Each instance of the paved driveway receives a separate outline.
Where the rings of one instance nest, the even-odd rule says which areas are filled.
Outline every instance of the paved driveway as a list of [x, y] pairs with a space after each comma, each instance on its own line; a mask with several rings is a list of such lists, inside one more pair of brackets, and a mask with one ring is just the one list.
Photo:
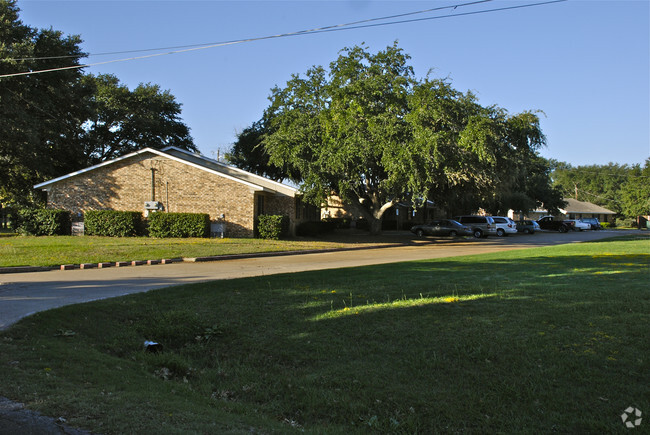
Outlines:
[[539, 233], [532, 235], [516, 235], [504, 238], [474, 239], [426, 239], [420, 243], [394, 247], [296, 255], [228, 260], [204, 263], [177, 263], [173, 264], [102, 269], [36, 272], [0, 275], [0, 329], [4, 329], [21, 318], [37, 312], [65, 305], [118, 296], [182, 284], [254, 276], [258, 276], [314, 270], [332, 269], [406, 261], [456, 256], [553, 245], [593, 240], [633, 232], [609, 231], [562, 233]]

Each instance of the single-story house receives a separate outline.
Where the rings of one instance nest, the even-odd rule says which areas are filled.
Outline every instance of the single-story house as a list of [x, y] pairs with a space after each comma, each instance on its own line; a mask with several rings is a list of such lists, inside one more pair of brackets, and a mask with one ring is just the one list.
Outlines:
[[[565, 198], [567, 205], [563, 208], [560, 209], [560, 217], [566, 219], [594, 218], [598, 218], [600, 222], [612, 222], [616, 213], [603, 207], [587, 202], [580, 201], [570, 198]], [[536, 220], [548, 214], [547, 210], [538, 209], [528, 214], [529, 218]]]
[[[433, 201], [427, 200], [424, 204], [419, 207], [415, 207], [411, 201], [405, 201], [399, 202], [385, 211], [382, 218], [383, 225], [383, 229], [393, 230], [398, 229], [409, 229], [414, 225], [420, 224], [433, 219], [435, 215], [445, 212], [438, 209]], [[321, 209], [321, 219], [348, 219], [352, 221], [357, 221], [364, 218], [351, 207], [343, 202], [339, 196], [333, 195], [328, 197], [327, 204], [324, 204]]]
[[289, 217], [291, 234], [295, 234], [296, 227], [300, 222], [319, 219], [319, 209], [302, 204], [300, 192], [295, 188], [251, 173], [215, 160], [174, 147], [168, 147], [161, 150], [146, 148], [33, 186], [47, 192], [47, 207], [68, 210], [76, 217], [82, 217], [86, 210], [142, 211], [146, 218], [149, 213], [174, 212], [208, 213], [214, 229], [228, 237], [254, 237], [256, 217], [263, 214], [281, 214]]

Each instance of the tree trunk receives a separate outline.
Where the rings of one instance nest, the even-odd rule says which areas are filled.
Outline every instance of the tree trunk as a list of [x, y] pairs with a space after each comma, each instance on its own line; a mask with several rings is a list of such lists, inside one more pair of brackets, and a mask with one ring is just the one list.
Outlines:
[[372, 216], [369, 221], [370, 227], [370, 234], [373, 235], [377, 235], [381, 234], [382, 228], [382, 218], [377, 218], [373, 216]]
[[382, 231], [382, 219], [385, 211], [397, 203], [397, 201], [390, 201], [383, 204], [378, 201], [375, 194], [371, 201], [372, 205], [368, 208], [362, 206], [362, 201], [354, 202], [350, 204], [355, 211], [365, 218], [369, 223], [371, 235], [379, 235]]

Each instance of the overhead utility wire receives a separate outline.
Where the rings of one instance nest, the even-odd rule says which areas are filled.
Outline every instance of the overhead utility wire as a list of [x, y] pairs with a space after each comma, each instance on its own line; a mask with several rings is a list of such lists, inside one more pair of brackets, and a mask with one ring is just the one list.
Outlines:
[[[304, 30], [290, 33], [264, 37], [260, 38], [261, 39], [285, 36], [291, 36], [303, 34], [321, 32], [332, 29], [354, 26], [365, 23], [380, 21], [396, 18], [427, 13], [447, 9], [455, 9], [459, 7], [471, 6], [494, 1], [495, 0], [478, 0], [472, 2], [426, 9], [417, 11], [387, 16], [356, 21], [348, 23], [342, 24], [331, 25], [308, 30]], [[88, 54], [84, 57], [124, 54], [166, 50], [172, 50], [196, 47], [213, 46], [216, 44], [222, 44], [244, 42], [250, 41], [246, 39], [244, 40], [235, 40], [176, 46], [133, 50], [97, 53]], [[0, 59], [0, 61], [11, 61], [44, 60], [71, 58], [80, 57], [73, 55], [68, 55], [64, 56], [33, 57], [25, 58]]]
[[297, 36], [320, 33], [366, 28], [431, 20], [438, 19], [472, 15], [493, 12], [516, 9], [538, 6], [569, 1], [567, 0], [551, 0], [537, 3], [499, 8], [470, 12], [431, 17], [382, 23], [345, 27], [346, 25], [331, 26], [327, 28], [323, 28], [269, 36], [232, 41], [168, 52], [100, 62], [78, 65], [33, 71], [0, 75], [0, 78], [37, 74], [96, 66], [113, 63], [130, 61], [181, 53], [201, 50], [249, 42], [273, 39], [292, 36]]

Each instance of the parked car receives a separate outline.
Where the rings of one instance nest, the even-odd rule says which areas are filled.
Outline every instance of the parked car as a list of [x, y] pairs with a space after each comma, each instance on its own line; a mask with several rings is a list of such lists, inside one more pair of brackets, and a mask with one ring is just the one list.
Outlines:
[[509, 234], [517, 234], [516, 224], [513, 220], [507, 217], [496, 216], [492, 216], [497, 228], [496, 230], [497, 236], [501, 237], [506, 236]]
[[562, 220], [557, 220], [552, 216], [545, 216], [536, 221], [542, 230], [551, 230], [558, 231], [564, 233], [572, 229], [573, 225], [571, 222], [566, 222]]
[[529, 220], [521, 220], [516, 223], [516, 228], [518, 232], [522, 232], [526, 234], [533, 234], [540, 229], [540, 228], [539, 224], [535, 221]]
[[413, 226], [410, 230], [419, 237], [426, 235], [441, 236], [458, 236], [471, 235], [472, 233], [470, 228], [454, 220], [448, 219], [444, 219], [440, 220], [435, 220], [425, 224]]
[[475, 238], [486, 238], [490, 235], [496, 235], [497, 231], [495, 223], [491, 216], [466, 215], [464, 216], [458, 216], [453, 218], [453, 219], [470, 228], [472, 233]]
[[598, 218], [581, 218], [581, 221], [585, 222], [590, 224], [592, 230], [598, 230], [603, 229], [602, 225], [600, 223]]
[[565, 222], [572, 222], [573, 224], [573, 228], [571, 228], [575, 231], [579, 231], [590, 230], [592, 226], [588, 223], [584, 222], [580, 219], [569, 219], [564, 221]]

